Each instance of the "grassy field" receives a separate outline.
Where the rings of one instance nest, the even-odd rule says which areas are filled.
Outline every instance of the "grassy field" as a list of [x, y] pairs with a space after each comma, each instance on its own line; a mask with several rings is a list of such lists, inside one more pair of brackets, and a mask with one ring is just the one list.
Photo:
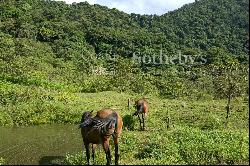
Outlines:
[[[226, 121], [226, 110], [225, 112], [226, 101], [222, 100], [210, 100], [164, 99], [148, 95], [150, 107], [150, 111], [146, 121], [146, 131], [139, 131], [139, 122], [137, 118], [131, 116], [134, 111], [133, 106], [128, 109], [127, 104], [128, 98], [136, 99], [143, 96], [123, 93], [111, 92], [89, 93], [75, 93], [69, 90], [47, 89], [43, 87], [31, 86], [23, 86], [2, 81], [0, 84], [1, 99], [0, 114], [0, 125], [12, 126], [13, 125], [37, 125], [55, 123], [75, 124], [79, 123], [82, 113], [88, 110], [99, 110], [106, 107], [114, 108], [123, 116], [124, 128], [120, 140], [120, 164], [220, 164], [246, 164], [249, 160], [249, 137], [248, 128], [249, 124], [248, 107], [248, 101], [241, 98], [234, 99], [232, 113], [228, 121]], [[82, 156], [82, 152], [75, 154], [68, 154], [65, 162], [68, 164], [86, 164], [86, 158]], [[96, 156], [97, 164], [105, 164], [106, 161], [104, 152], [100, 146], [97, 151]], [[113, 143], [111, 142], [112, 147], [111, 151], [114, 157]], [[1, 163], [5, 160], [1, 158]]]
[[[157, 98], [149, 97], [150, 109], [150, 113], [146, 122], [147, 127], [147, 131], [139, 131], [139, 123], [137, 119], [130, 116], [133, 111], [126, 108], [126, 100], [128, 96], [125, 94], [118, 94], [110, 92], [95, 94], [89, 94], [89, 98], [94, 97], [93, 101], [98, 103], [92, 102], [94, 108], [98, 105], [108, 106], [105, 103], [114, 107], [119, 108], [124, 121], [125, 125], [120, 141], [120, 155], [121, 153], [120, 163], [125, 165], [136, 164], [212, 164], [245, 164], [249, 162], [248, 119], [248, 106], [242, 101], [235, 101], [235, 106], [227, 127], [225, 126], [226, 122], [225, 118], [226, 114], [224, 109], [225, 105], [225, 101], [202, 101], [164, 100]], [[70, 164], [86, 164], [86, 155], [80, 152], [77, 154], [69, 154], [66, 161]], [[97, 164], [105, 164], [105, 154], [100, 145], [97, 155]], [[113, 155], [114, 157], [114, 147], [111, 142]], [[82, 95], [86, 98], [86, 93]], [[103, 99], [107, 96], [107, 100]]]
[[[126, 165], [137, 164], [143, 165], [148, 164], [158, 164], [156, 165], [165, 164], [169, 165], [176, 164], [217, 164], [246, 164], [249, 158], [248, 147], [248, 133], [241, 131], [218, 130], [210, 131], [203, 131], [198, 129], [187, 127], [177, 127], [171, 130], [161, 127], [161, 129], [151, 129], [151, 128], [144, 132], [136, 131], [124, 131], [120, 141], [120, 164]], [[80, 152], [77, 154], [69, 154], [66, 159], [68, 164], [86, 164], [86, 156]], [[96, 156], [97, 156], [96, 160], [97, 164], [101, 164], [105, 165], [106, 161], [104, 152], [100, 146]], [[111, 145], [112, 147], [111, 151], [113, 156], [114, 156], [114, 146]], [[113, 158], [113, 165], [114, 163], [114, 157]]]

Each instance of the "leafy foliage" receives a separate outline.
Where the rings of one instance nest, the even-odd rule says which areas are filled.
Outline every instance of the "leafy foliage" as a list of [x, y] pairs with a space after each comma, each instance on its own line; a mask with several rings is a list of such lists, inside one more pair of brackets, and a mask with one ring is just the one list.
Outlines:
[[[169, 56], [175, 56], [180, 50], [185, 55], [206, 55], [204, 60], [209, 64], [219, 65], [227, 55], [234, 61], [240, 61], [239, 65], [248, 64], [247, 54], [248, 50], [248, 0], [239, 2], [235, 0], [225, 1], [215, 1], [201, 0], [160, 16], [154, 15], [146, 15], [128, 14], [112, 9], [98, 5], [90, 5], [86, 2], [76, 3], [69, 5], [62, 2], [37, 0], [33, 1], [28, 0], [20, 1], [3, 1], [0, 5], [1, 12], [0, 39], [0, 59], [2, 80], [7, 80], [17, 84], [28, 85], [44, 86], [45, 82], [54, 82], [51, 84], [65, 84], [69, 86], [81, 86], [81, 92], [96, 92], [110, 90], [132, 92], [144, 94], [154, 94], [172, 98], [188, 96], [197, 97], [203, 94], [212, 95], [213, 90], [202, 89], [198, 84], [205, 84], [204, 79], [210, 77], [210, 74], [198, 76], [199, 72], [206, 71], [207, 67], [200, 65], [196, 59], [194, 63], [170, 65], [170, 64], [163, 65], [148, 63], [135, 64], [129, 59], [136, 53], [141, 56], [154, 55], [158, 58], [161, 52]], [[104, 76], [93, 74], [94, 68], [102, 68], [109, 73]], [[195, 85], [200, 89], [190, 91], [190, 84]], [[189, 76], [195, 77], [189, 80]]]

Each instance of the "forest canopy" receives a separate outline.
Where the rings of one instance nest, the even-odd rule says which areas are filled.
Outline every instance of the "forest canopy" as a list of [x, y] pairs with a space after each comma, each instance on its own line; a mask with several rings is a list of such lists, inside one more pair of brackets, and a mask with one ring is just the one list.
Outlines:
[[[0, 0], [0, 81], [27, 86], [40, 86], [55, 89], [64, 89], [75, 92], [124, 91], [144, 94], [153, 93], [167, 98], [186, 97], [200, 98], [209, 96], [217, 98], [223, 96], [217, 95], [221, 89], [216, 83], [219, 73], [227, 72], [232, 70], [224, 70], [233, 66], [238, 68], [233, 70], [240, 70], [241, 76], [229, 75], [237, 78], [237, 86], [241, 86], [243, 90], [236, 94], [241, 95], [248, 93], [248, 78], [249, 24], [249, 0], [200, 0], [184, 6], [178, 10], [172, 11], [160, 16], [154, 15], [127, 14], [116, 9], [110, 9], [104, 6], [96, 5], [91, 5], [86, 2], [74, 3], [69, 5], [64, 2], [45, 0]], [[132, 60], [136, 57], [140, 59], [142, 63], [137, 63]], [[170, 63], [159, 63], [161, 59], [164, 62]], [[227, 80], [225, 75], [224, 84]]]

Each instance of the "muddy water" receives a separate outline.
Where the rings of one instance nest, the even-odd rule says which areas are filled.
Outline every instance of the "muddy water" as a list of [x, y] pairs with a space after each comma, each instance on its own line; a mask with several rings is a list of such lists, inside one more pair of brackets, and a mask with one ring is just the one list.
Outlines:
[[4, 158], [7, 164], [23, 165], [26, 164], [30, 165], [45, 164], [62, 164], [62, 162], [65, 158], [66, 154], [70, 153], [73, 154], [78, 152], [82, 150], [82, 142], [80, 132], [76, 125], [43, 125], [41, 126], [15, 127], [9, 128], [4, 127], [0, 127], [0, 157]]

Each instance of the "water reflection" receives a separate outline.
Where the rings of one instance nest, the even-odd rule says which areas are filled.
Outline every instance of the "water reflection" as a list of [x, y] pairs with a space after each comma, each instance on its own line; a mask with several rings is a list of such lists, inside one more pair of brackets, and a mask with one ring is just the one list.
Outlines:
[[43, 125], [41, 126], [15, 127], [8, 128], [4, 127], [0, 127], [0, 157], [2, 157], [8, 162], [5, 164], [13, 164], [17, 165], [28, 164], [39, 164], [43, 165], [56, 164], [63, 164], [62, 161], [64, 161], [66, 154], [71, 153], [76, 153], [82, 150], [82, 142], [80, 132], [77, 125]]

